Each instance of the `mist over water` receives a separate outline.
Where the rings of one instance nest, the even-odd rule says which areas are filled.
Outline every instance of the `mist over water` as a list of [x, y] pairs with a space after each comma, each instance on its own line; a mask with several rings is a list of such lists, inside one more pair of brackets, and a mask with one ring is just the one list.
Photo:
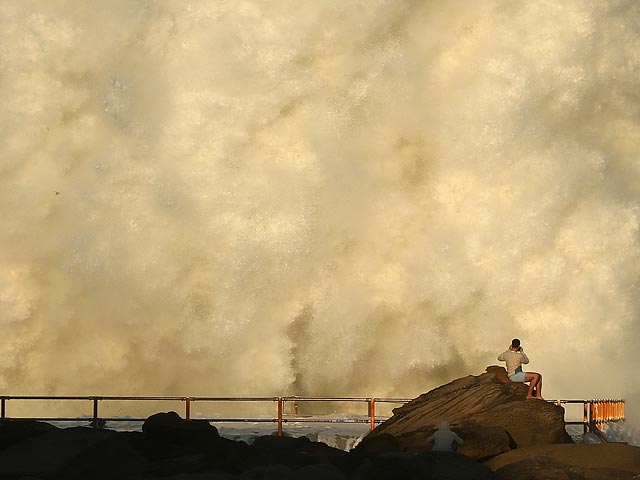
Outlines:
[[0, 1], [0, 391], [6, 394], [342, 395], [413, 396], [460, 376], [481, 373], [516, 336], [521, 338], [532, 370], [544, 373], [546, 398], [626, 397], [629, 411], [640, 403], [640, 300], [637, 287], [640, 270], [640, 4], [634, 1], [332, 1], [37, 1]]

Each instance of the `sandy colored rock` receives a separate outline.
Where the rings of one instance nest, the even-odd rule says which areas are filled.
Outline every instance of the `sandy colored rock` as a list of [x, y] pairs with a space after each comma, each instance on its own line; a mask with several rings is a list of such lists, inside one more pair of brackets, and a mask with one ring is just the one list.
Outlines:
[[368, 435], [368, 440], [384, 433], [397, 437], [401, 449], [411, 451], [428, 450], [431, 446], [425, 441], [442, 421], [448, 421], [452, 428], [465, 442], [458, 451], [475, 459], [483, 459], [503, 453], [512, 448], [567, 442], [571, 441], [565, 430], [563, 408], [554, 404], [539, 400], [526, 400], [527, 386], [521, 383], [510, 382], [503, 367], [489, 366], [484, 374], [460, 378], [424, 394], [393, 411], [393, 416]]
[[507, 465], [521, 461], [534, 456], [542, 456], [551, 458], [570, 465], [594, 469], [610, 469], [621, 470], [640, 474], [640, 447], [632, 446], [625, 443], [609, 443], [605, 444], [564, 444], [548, 445], [524, 448], [513, 450], [488, 460], [483, 464], [494, 470], [498, 470]]
[[564, 423], [564, 409], [554, 404], [539, 400], [520, 400], [498, 405], [488, 411], [473, 417], [473, 422], [483, 425], [499, 426], [505, 429], [512, 438], [517, 448], [546, 444], [566, 443], [570, 442]]
[[535, 455], [505, 466], [499, 469], [495, 472], [496, 476], [499, 480], [633, 480], [636, 478], [634, 473], [617, 469], [602, 469], [582, 467], [562, 462], [552, 457]]

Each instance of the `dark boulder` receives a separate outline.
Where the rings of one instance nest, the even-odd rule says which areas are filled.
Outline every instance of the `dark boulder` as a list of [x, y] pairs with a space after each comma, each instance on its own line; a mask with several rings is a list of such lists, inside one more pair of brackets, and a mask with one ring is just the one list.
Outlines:
[[25, 440], [9, 447], [0, 453], [0, 478], [23, 476], [70, 479], [83, 478], [116, 478], [142, 471], [146, 464], [145, 459], [132, 449], [125, 438], [112, 431], [78, 427], [77, 428], [57, 429]]
[[321, 442], [314, 442], [305, 437], [269, 436], [263, 436], [258, 438], [253, 442], [253, 447], [257, 453], [266, 458], [270, 464], [281, 464], [293, 469], [297, 469], [307, 465], [320, 464], [328, 464], [341, 466], [347, 453], [331, 447]]
[[217, 429], [206, 420], [186, 420], [181, 418], [177, 413], [172, 411], [154, 414], [146, 419], [142, 428], [143, 433], [149, 437], [174, 443], [184, 442], [188, 443], [209, 442], [216, 441], [220, 439]]
[[89, 478], [93, 480], [110, 480], [116, 478], [122, 479], [139, 475], [147, 469], [149, 463], [140, 453], [134, 450], [127, 437], [121, 434], [108, 435], [104, 440], [94, 443], [82, 451], [63, 468], [61, 477], [65, 480], [85, 480]]
[[57, 427], [44, 422], [28, 420], [11, 419], [13, 420], [0, 420], [0, 451], [12, 445], [27, 439], [33, 437], [49, 432], [53, 430], [57, 430]]
[[141, 435], [136, 435], [132, 443], [151, 463], [147, 470], [150, 475], [165, 476], [186, 472], [191, 473], [223, 473], [236, 474], [260, 464], [262, 460], [254, 448], [243, 442], [237, 442], [220, 437], [216, 428], [205, 420], [184, 420], [175, 412], [166, 412], [152, 415], [144, 422]]

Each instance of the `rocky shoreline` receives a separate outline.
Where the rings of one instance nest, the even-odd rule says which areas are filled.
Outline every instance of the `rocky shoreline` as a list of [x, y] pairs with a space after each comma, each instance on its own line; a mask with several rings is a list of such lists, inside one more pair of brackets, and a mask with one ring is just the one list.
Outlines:
[[[306, 438], [267, 436], [259, 437], [251, 444], [222, 438], [215, 427], [202, 420], [185, 421], [175, 412], [158, 413], [148, 418], [141, 432], [125, 432], [79, 427], [61, 429], [43, 422], [10, 420], [0, 422], [0, 479], [78, 480], [83, 479], [196, 480], [213, 479], [346, 479], [431, 479], [508, 480], [512, 479], [625, 480], [640, 479], [640, 448], [620, 443], [594, 445], [573, 444], [564, 430], [563, 408], [546, 402], [524, 400], [521, 386], [508, 382], [503, 368], [490, 366], [482, 375], [465, 377], [428, 392], [394, 411], [393, 417], [373, 431], [353, 450], [346, 452]], [[465, 441], [457, 452], [433, 452], [427, 440], [442, 419]]]

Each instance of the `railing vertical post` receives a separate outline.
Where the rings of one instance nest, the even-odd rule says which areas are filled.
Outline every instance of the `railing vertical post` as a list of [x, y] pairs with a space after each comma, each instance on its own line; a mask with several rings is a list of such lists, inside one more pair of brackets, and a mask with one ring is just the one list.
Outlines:
[[609, 401], [611, 402], [610, 407], [610, 412], [609, 414], [610, 420], [615, 420], [615, 408], [616, 406], [614, 398]]
[[3, 419], [7, 418], [6, 417], [6, 398], [4, 397], [1, 398], [0, 411], [0, 417]]
[[278, 404], [277, 428], [277, 435], [279, 436], [283, 436], [283, 426], [282, 428], [283, 420], [283, 399], [280, 395], [277, 400]]
[[602, 418], [603, 406], [603, 401], [602, 399], [598, 399], [598, 401], [596, 405], [596, 415], [597, 419], [596, 422], [597, 424], [601, 423]]
[[98, 428], [98, 399], [99, 398], [95, 397], [91, 400], [93, 400], [93, 417], [92, 424], [93, 428]]
[[190, 419], [191, 421], [191, 413], [190, 415], [191, 407], [191, 397], [185, 397], [185, 419], [189, 421]]
[[583, 403], [583, 435], [586, 435], [588, 431], [589, 413], [591, 405], [591, 403], [587, 401], [586, 401], [584, 402]]
[[370, 398], [369, 403], [369, 408], [370, 426], [371, 430], [375, 430], [375, 398]]
[[618, 403], [618, 418], [619, 420], [623, 419], [624, 416], [622, 412], [623, 412], [622, 407], [623, 409], [623, 401], [621, 398]]

